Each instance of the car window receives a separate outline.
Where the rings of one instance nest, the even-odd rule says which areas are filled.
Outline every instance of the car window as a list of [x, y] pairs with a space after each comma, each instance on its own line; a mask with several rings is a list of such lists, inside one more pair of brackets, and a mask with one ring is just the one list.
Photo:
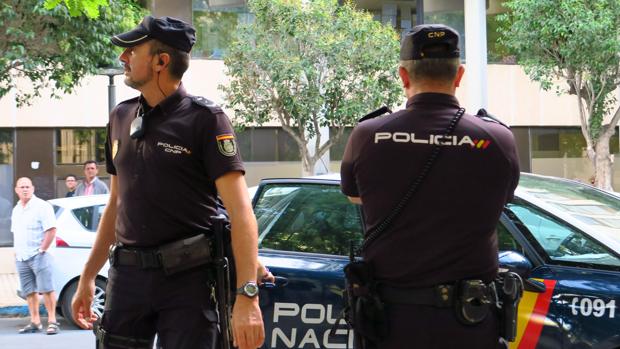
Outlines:
[[525, 256], [525, 252], [522, 246], [517, 242], [513, 236], [509, 231], [503, 224], [499, 223], [497, 227], [498, 243], [498, 251], [512, 251], [520, 253]]
[[550, 260], [558, 262], [566, 262], [601, 265], [602, 266], [620, 266], [620, 259], [613, 254], [610, 250], [600, 243], [578, 230], [555, 218], [538, 208], [523, 202], [510, 203], [508, 207], [528, 229], [531, 234], [531, 236], [548, 256]]
[[56, 205], [52, 205], [55, 215], [55, 217], [57, 217], [58, 218], [60, 214], [61, 214], [63, 210], [60, 206]]
[[340, 192], [339, 186], [319, 184], [272, 184], [264, 187], [254, 209], [259, 227], [259, 248], [268, 249], [340, 255], [348, 255], [350, 241], [361, 241], [363, 234], [360, 212], [357, 206], [349, 202], [347, 198]]
[[80, 224], [86, 229], [90, 231], [96, 231], [100, 219], [104, 209], [106, 205], [94, 205], [96, 206], [91, 206], [74, 209], [71, 211]]

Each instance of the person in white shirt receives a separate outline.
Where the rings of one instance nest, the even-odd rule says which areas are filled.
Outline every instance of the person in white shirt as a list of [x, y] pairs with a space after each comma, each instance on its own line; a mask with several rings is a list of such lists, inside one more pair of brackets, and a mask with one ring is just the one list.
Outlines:
[[44, 302], [48, 315], [48, 321], [47, 334], [56, 334], [59, 330], [59, 325], [56, 318], [56, 295], [54, 291], [52, 280], [52, 257], [47, 251], [54, 241], [56, 232], [56, 220], [52, 206], [48, 203], [34, 195], [34, 187], [31, 180], [25, 176], [17, 180], [15, 190], [19, 200], [12, 212], [11, 223], [11, 229], [14, 239], [14, 247], [16, 259], [16, 267], [20, 280], [22, 294], [26, 296], [30, 318], [30, 323], [19, 331], [19, 333], [33, 333], [42, 331], [42, 326], [39, 311], [39, 294], [43, 295]]

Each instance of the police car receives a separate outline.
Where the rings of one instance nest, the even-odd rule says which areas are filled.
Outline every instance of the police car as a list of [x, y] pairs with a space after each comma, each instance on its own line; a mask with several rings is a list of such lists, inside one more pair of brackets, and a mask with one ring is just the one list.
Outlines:
[[[519, 307], [517, 338], [510, 348], [595, 348], [620, 349], [620, 200], [610, 194], [575, 181], [523, 173], [514, 200], [506, 206], [497, 230], [501, 265], [517, 271], [526, 279], [526, 291]], [[253, 204], [259, 227], [259, 254], [262, 261], [279, 279], [279, 286], [261, 291], [260, 302], [265, 322], [266, 335], [265, 348], [353, 348], [353, 335], [340, 320], [342, 307], [343, 269], [348, 260], [350, 242], [362, 240], [363, 221], [360, 209], [341, 194], [337, 174], [316, 178], [263, 180], [257, 189]]]

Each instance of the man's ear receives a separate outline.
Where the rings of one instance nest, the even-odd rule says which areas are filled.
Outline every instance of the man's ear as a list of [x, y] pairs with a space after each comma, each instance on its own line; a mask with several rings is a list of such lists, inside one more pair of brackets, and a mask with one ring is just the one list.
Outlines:
[[459, 65], [459, 67], [456, 74], [454, 82], [454, 87], [459, 87], [463, 76], [465, 71], [465, 69], [463, 65]]
[[166, 68], [170, 61], [170, 56], [169, 54], [164, 52], [165, 53], [160, 53], [158, 56], [158, 61], [157, 66], [161, 67], [158, 69], [160, 70], [164, 70], [162, 69]]
[[400, 66], [398, 71], [402, 82], [403, 84], [403, 88], [407, 89], [408, 88], [410, 87], [411, 83], [411, 82], [408, 71], [404, 68], [405, 67]]

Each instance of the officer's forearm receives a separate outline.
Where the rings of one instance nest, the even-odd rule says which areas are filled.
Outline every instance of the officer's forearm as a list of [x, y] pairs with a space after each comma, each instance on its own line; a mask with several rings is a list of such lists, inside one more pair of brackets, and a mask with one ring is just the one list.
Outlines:
[[93, 280], [106, 262], [110, 245], [116, 241], [115, 232], [115, 225], [117, 212], [116, 197], [116, 176], [112, 176], [111, 181], [111, 186], [110, 197], [102, 216], [99, 224], [95, 241], [88, 259], [83, 270], [81, 277], [86, 280]]
[[258, 250], [257, 247], [257, 223], [250, 209], [243, 214], [239, 214], [239, 217], [231, 217], [231, 224], [232, 246], [235, 259], [237, 288], [249, 281], [256, 281], [258, 264], [257, 259]]
[[237, 284], [237, 288], [249, 281], [256, 281], [257, 261], [258, 250], [257, 241], [258, 232], [256, 220], [253, 213], [244, 177], [240, 172], [232, 171], [220, 177], [216, 180], [216, 186], [226, 209], [229, 214], [231, 225], [232, 248], [235, 260]]

